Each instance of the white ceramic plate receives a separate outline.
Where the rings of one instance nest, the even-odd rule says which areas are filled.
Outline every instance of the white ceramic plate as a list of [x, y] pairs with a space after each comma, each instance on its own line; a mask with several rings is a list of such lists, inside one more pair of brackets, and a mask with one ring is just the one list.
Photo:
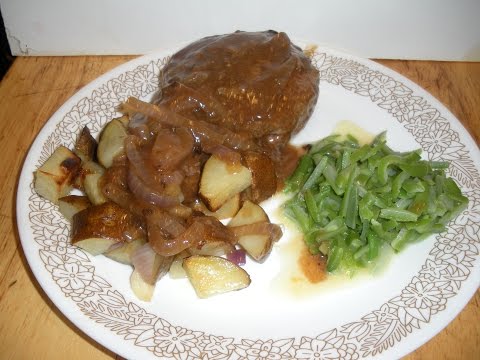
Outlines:
[[[278, 276], [280, 269], [289, 267], [284, 257], [289, 239], [296, 236], [288, 230], [268, 260], [262, 265], [246, 263], [253, 282], [248, 289], [203, 300], [198, 299], [186, 280], [162, 279], [157, 286], [153, 302], [145, 303], [136, 299], [129, 288], [130, 268], [100, 256], [94, 258], [77, 248], [69, 245], [69, 226], [52, 204], [38, 197], [32, 189], [33, 173], [60, 143], [72, 148], [76, 136], [85, 124], [97, 135], [105, 123], [115, 115], [115, 106], [129, 95], [149, 99], [157, 87], [157, 74], [172, 52], [163, 52], [139, 58], [109, 72], [80, 91], [62, 106], [48, 122], [37, 137], [26, 159], [18, 188], [17, 221], [23, 247], [30, 266], [41, 286], [60, 310], [86, 334], [111, 350], [127, 358], [224, 359], [320, 359], [398, 358], [415, 349], [436, 334], [460, 312], [479, 286], [480, 274], [479, 254], [480, 242], [480, 153], [478, 147], [456, 118], [432, 96], [402, 76], [373, 62], [321, 48], [313, 59], [321, 74], [320, 98], [312, 119], [294, 141], [298, 144], [327, 136], [343, 120], [348, 120], [374, 134], [387, 129], [389, 144], [398, 151], [423, 147], [425, 158], [451, 160], [450, 175], [455, 178], [470, 201], [468, 209], [450, 224], [447, 232], [410, 247], [391, 261], [381, 273], [348, 281], [328, 281], [313, 291], [300, 292], [294, 296], [286, 290], [289, 273]], [[273, 209], [275, 204], [269, 203], [268, 207], [274, 221], [283, 221]]]

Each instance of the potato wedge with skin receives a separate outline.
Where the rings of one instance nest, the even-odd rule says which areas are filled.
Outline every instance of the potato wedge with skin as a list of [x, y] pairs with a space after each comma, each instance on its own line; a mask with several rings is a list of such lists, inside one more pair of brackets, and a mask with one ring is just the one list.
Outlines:
[[203, 202], [196, 202], [194, 205], [194, 209], [203, 213], [208, 216], [213, 216], [220, 220], [223, 220], [231, 218], [236, 215], [236, 214], [240, 208], [240, 194], [236, 194], [231, 198], [224, 203], [218, 210], [213, 212], [208, 209]]
[[277, 191], [277, 180], [275, 167], [273, 161], [266, 154], [250, 151], [243, 153], [243, 159], [247, 167], [252, 172], [252, 182], [250, 192], [252, 202], [258, 203], [271, 197]]
[[239, 238], [238, 244], [245, 250], [248, 255], [258, 262], [262, 262], [271, 251], [273, 246], [273, 242], [271, 238], [267, 235], [244, 235]]
[[221, 256], [225, 255], [231, 252], [236, 248], [230, 243], [222, 241], [208, 241], [201, 246], [201, 248], [191, 247], [187, 250], [193, 255], [202, 255]]
[[150, 284], [144, 281], [144, 280], [138, 271], [134, 270], [131, 275], [130, 280], [130, 285], [133, 292], [137, 298], [143, 301], [149, 302], [152, 298], [154, 293], [155, 288], [155, 284]]
[[129, 238], [145, 238], [145, 232], [142, 227], [141, 221], [125, 209], [112, 202], [107, 202], [103, 204], [89, 207], [77, 213], [73, 216], [71, 232], [71, 238], [72, 244], [78, 246], [95, 255], [105, 252], [115, 243], [124, 242]]
[[115, 118], [126, 128], [128, 128], [129, 124], [129, 117], [128, 115], [124, 115], [118, 118]]
[[221, 159], [213, 154], [207, 161], [204, 166], [200, 182], [199, 195], [209, 210], [214, 211], [218, 210], [224, 203], [237, 194], [249, 187], [252, 182], [252, 175], [250, 170], [241, 164], [233, 164]]
[[97, 147], [97, 142], [92, 136], [87, 126], [85, 126], [78, 137], [74, 148], [74, 152], [83, 162], [92, 161], [94, 160], [95, 155]]
[[80, 240], [75, 242], [74, 245], [79, 247], [86, 251], [90, 254], [94, 256], [99, 255], [104, 253], [113, 245], [118, 242], [116, 239], [112, 239], [96, 237], [92, 237], [86, 239]]
[[131, 254], [138, 248], [146, 243], [146, 239], [137, 239], [130, 242], [126, 242], [125, 244], [120, 247], [108, 251], [104, 253], [105, 256], [120, 263], [128, 265], [132, 265]]
[[114, 119], [108, 123], [102, 131], [97, 149], [97, 157], [101, 165], [107, 168], [111, 166], [115, 157], [123, 153], [124, 151], [124, 141], [128, 134], [126, 129], [122, 122], [118, 119]]
[[94, 173], [91, 174], [87, 174], [84, 179], [84, 184], [83, 182], [85, 192], [92, 204], [99, 205], [105, 203], [108, 199], [104, 195], [101, 189], [100, 184], [100, 180], [104, 174]]
[[78, 189], [82, 191], [85, 191], [85, 184], [84, 184], [86, 176], [92, 174], [102, 174], [105, 172], [105, 168], [99, 164], [93, 161], [82, 161], [80, 169], [78, 172], [73, 186]]
[[105, 168], [96, 162], [92, 161], [85, 161], [87, 162], [82, 162], [81, 169], [82, 167], [82, 173], [86, 174], [84, 175], [91, 174], [102, 174], [105, 172]]
[[58, 205], [58, 199], [69, 194], [73, 187], [74, 180], [80, 168], [81, 161], [80, 158], [67, 148], [63, 146], [59, 146], [47, 160], [35, 173], [35, 179], [34, 186], [36, 193]]
[[90, 201], [86, 196], [69, 195], [59, 199], [58, 204], [59, 202], [59, 211], [67, 220], [72, 221], [74, 215], [79, 212], [87, 208], [92, 205]]
[[215, 295], [231, 291], [238, 290], [248, 287], [251, 282], [250, 277], [246, 271], [239, 266], [228, 260], [221, 257], [211, 256], [194, 255], [184, 259], [183, 266], [192, 285], [199, 298], [206, 298]]
[[241, 209], [237, 213], [230, 221], [227, 226], [239, 226], [248, 224], [252, 224], [258, 222], [269, 222], [268, 216], [262, 207], [248, 200], [243, 203]]
[[[238, 243], [247, 253], [251, 257], [258, 262], [263, 261], [270, 252], [273, 246], [273, 240], [268, 234], [253, 234], [249, 235], [243, 235], [238, 238]], [[234, 218], [228, 223], [227, 227], [232, 227], [264, 222], [269, 222], [268, 216], [260, 206], [250, 201], [245, 201], [242, 207]]]

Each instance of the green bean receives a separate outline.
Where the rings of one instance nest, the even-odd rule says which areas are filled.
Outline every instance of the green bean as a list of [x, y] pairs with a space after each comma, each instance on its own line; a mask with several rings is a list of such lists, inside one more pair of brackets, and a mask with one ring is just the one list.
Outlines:
[[409, 244], [420, 241], [433, 234], [445, 231], [447, 223], [466, 208], [468, 201], [454, 180], [445, 175], [449, 162], [421, 160], [421, 151], [396, 152], [386, 144], [386, 133], [381, 133], [369, 144], [360, 146], [355, 138], [349, 136], [343, 141], [337, 136], [330, 136], [312, 145], [309, 152], [302, 157], [296, 170], [286, 182], [286, 192], [294, 195], [285, 205], [285, 213], [294, 220], [304, 234], [307, 247], [314, 254], [321, 253], [327, 256], [327, 270], [351, 273], [360, 268], [376, 262], [381, 253], [380, 248], [387, 245], [397, 252]]

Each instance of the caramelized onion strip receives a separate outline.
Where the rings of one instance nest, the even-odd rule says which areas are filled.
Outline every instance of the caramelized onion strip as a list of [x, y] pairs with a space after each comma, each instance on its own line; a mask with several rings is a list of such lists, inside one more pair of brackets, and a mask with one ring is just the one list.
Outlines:
[[223, 144], [230, 147], [241, 150], [246, 150], [251, 149], [255, 146], [252, 140], [239, 133], [236, 133], [228, 129], [223, 128], [221, 134], [216, 126], [205, 121], [197, 120], [191, 120], [171, 111], [164, 106], [147, 103], [133, 97], [129, 97], [126, 102], [122, 103], [121, 108], [123, 112], [131, 114], [140, 113], [144, 115], [157, 120], [161, 123], [174, 127], [182, 127], [190, 129], [200, 141], [204, 140], [211, 143], [218, 144]]
[[136, 197], [148, 203], [153, 204], [162, 208], [166, 208], [174, 206], [180, 203], [180, 196], [174, 196], [164, 193], [162, 193], [152, 188], [145, 183], [138, 177], [133, 169], [131, 169], [128, 174], [128, 184], [131, 191]]

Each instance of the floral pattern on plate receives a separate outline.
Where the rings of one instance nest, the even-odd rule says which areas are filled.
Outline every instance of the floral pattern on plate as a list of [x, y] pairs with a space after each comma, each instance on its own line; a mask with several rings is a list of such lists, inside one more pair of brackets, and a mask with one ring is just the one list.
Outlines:
[[[351, 359], [374, 357], [402, 342], [408, 335], [424, 327], [440, 312], [445, 311], [451, 298], [456, 296], [473, 271], [480, 251], [480, 176], [470, 152], [462, 142], [459, 133], [452, 129], [450, 122], [422, 96], [401, 81], [377, 69], [371, 69], [367, 63], [329, 52], [316, 52], [311, 60], [319, 70], [321, 80], [368, 99], [381, 109], [394, 117], [422, 147], [429, 159], [451, 161], [449, 174], [460, 183], [469, 199], [469, 206], [449, 227], [447, 232], [437, 236], [433, 247], [421, 268], [400, 293], [357, 320], [340, 326], [312, 337], [305, 336], [279, 339], [241, 339], [221, 336], [184, 328], [148, 312], [139, 304], [130, 302], [106, 280], [96, 273], [95, 265], [86, 253], [68, 242], [69, 226], [52, 204], [38, 197], [30, 186], [28, 220], [34, 240], [38, 247], [38, 255], [53, 281], [68, 299], [73, 302], [84, 315], [133, 346], [147, 349], [153, 357], [180, 359]], [[75, 104], [65, 115], [43, 144], [35, 164], [41, 165], [58, 145], [72, 146], [79, 131], [85, 124], [95, 133], [99, 132], [106, 122], [116, 114], [115, 107], [129, 96], [147, 97], [157, 90], [157, 77], [168, 56], [139, 66], [105, 82]]]

